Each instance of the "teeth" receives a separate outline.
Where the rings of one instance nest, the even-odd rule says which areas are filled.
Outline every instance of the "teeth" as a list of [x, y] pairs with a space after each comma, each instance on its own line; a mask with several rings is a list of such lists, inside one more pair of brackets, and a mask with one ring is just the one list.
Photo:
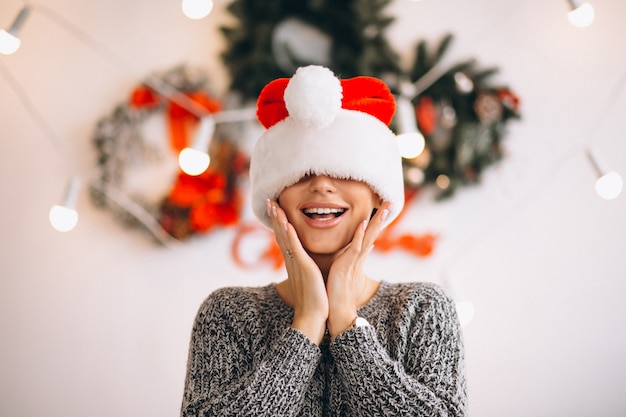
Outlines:
[[337, 208], [309, 208], [304, 210], [305, 215], [306, 214], [335, 214], [342, 213], [346, 210], [345, 209]]

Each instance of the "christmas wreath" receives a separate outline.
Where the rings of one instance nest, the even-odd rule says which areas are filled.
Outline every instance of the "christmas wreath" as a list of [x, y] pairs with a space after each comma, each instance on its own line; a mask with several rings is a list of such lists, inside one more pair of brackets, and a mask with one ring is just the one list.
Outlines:
[[140, 208], [151, 218], [157, 220], [159, 227], [176, 239], [184, 239], [196, 233], [204, 233], [218, 226], [233, 225], [238, 221], [242, 199], [242, 193], [238, 186], [238, 178], [246, 172], [247, 160], [232, 141], [225, 135], [226, 129], [217, 130], [209, 151], [212, 160], [209, 169], [195, 177], [182, 172], [178, 166], [177, 155], [183, 148], [187, 147], [200, 118], [163, 91], [171, 91], [183, 95], [208, 113], [218, 113], [223, 105], [210, 91], [207, 78], [200, 71], [193, 71], [183, 65], [148, 78], [132, 90], [127, 100], [117, 106], [112, 113], [98, 122], [92, 139], [97, 153], [98, 175], [98, 186], [91, 189], [91, 196], [96, 205], [109, 209], [115, 213], [116, 217], [128, 225], [146, 225], [136, 214], [138, 210], [129, 210], [126, 204], [112, 196], [122, 195], [135, 206]]

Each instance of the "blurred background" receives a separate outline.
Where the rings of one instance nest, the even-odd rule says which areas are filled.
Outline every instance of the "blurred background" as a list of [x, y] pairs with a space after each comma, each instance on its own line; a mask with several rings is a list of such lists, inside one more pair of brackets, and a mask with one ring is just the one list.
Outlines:
[[[217, 131], [211, 147], [219, 175], [206, 179], [222, 194], [235, 188], [235, 195], [211, 215], [197, 215], [191, 228], [180, 201], [189, 196], [182, 177], [177, 177], [174, 152], [167, 151], [173, 110], [156, 107], [154, 91], [140, 88], [150, 74], [162, 74], [180, 89], [201, 87], [184, 83], [205, 73], [208, 83], [204, 110], [217, 100], [222, 109], [246, 110], [254, 87], [245, 82], [262, 79], [267, 69], [247, 59], [264, 52], [233, 48], [237, 34], [224, 35], [220, 27], [238, 27], [244, 16], [226, 10], [231, 1], [216, 1], [212, 11], [201, 20], [185, 17], [179, 1], [97, 1], [51, 0], [45, 3], [28, 3], [29, 13], [18, 26], [21, 46], [14, 54], [0, 56], [0, 187], [2, 191], [0, 272], [0, 414], [4, 416], [174, 416], [179, 413], [191, 327], [198, 306], [213, 289], [228, 285], [263, 285], [284, 279], [284, 271], [274, 264], [270, 235], [258, 226], [247, 205], [245, 160], [260, 130], [245, 112], [235, 114], [239, 122]], [[486, 137], [498, 156], [480, 168], [480, 179], [457, 187], [452, 194], [425, 168], [426, 179], [407, 176], [412, 198], [380, 250], [373, 253], [366, 267], [372, 277], [392, 281], [432, 281], [445, 287], [458, 303], [464, 325], [471, 416], [614, 416], [626, 414], [626, 336], [621, 323], [626, 315], [626, 256], [626, 196], [602, 199], [593, 188], [600, 168], [626, 174], [626, 145], [623, 122], [626, 109], [625, 1], [591, 0], [596, 16], [591, 26], [582, 29], [568, 22], [569, 1], [457, 0], [393, 0], [373, 16], [390, 16], [379, 51], [395, 51], [379, 68], [382, 75], [402, 73], [415, 83], [391, 83], [418, 107], [423, 77], [410, 79], [418, 59], [417, 44], [424, 40], [431, 56], [448, 33], [454, 38], [427, 78], [441, 76], [456, 64], [476, 59], [474, 75], [482, 69], [498, 68], [489, 79], [506, 115], [514, 98], [516, 115], [498, 125], [498, 138]], [[320, 54], [341, 36], [326, 38], [308, 26], [277, 25], [273, 38], [298, 37], [277, 72], [306, 57], [289, 55], [303, 48]], [[69, 195], [80, 218], [75, 228], [65, 233], [51, 228], [49, 208], [64, 202], [72, 177], [82, 181]], [[256, 19], [240, 30], [251, 31], [262, 15], [284, 22], [291, 12], [266, 4], [240, 1]], [[9, 30], [26, 3], [14, 0], [1, 0], [0, 27]], [[152, 139], [135, 147], [113, 131], [121, 125]], [[105, 177], [118, 186], [106, 190], [115, 205], [93, 189]], [[357, 10], [368, 10], [364, 0], [352, 15], [330, 14], [338, 22], [358, 22]], [[120, 107], [121, 120], [113, 117], [115, 108], [131, 98], [141, 111]], [[171, 204], [154, 215], [154, 202], [167, 194]], [[380, 40], [380, 25], [356, 39]], [[320, 10], [320, 22], [328, 11], [322, 2], [302, 2]], [[194, 69], [190, 76], [168, 71], [181, 65]], [[436, 155], [433, 136], [426, 139]]]

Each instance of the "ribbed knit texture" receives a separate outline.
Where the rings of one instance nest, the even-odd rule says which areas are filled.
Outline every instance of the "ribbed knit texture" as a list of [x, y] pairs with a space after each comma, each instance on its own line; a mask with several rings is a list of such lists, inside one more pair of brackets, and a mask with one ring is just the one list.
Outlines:
[[225, 288], [212, 293], [200, 307], [193, 328], [190, 346], [187, 375], [181, 413], [181, 417], [202, 416], [312, 416], [464, 416], [466, 408], [466, 386], [462, 340], [454, 305], [438, 286], [428, 283], [394, 283], [382, 282], [378, 293], [357, 313], [369, 321], [370, 325], [349, 330], [341, 334], [328, 344], [318, 347], [299, 331], [290, 327], [294, 313], [279, 297], [273, 285], [256, 288]]

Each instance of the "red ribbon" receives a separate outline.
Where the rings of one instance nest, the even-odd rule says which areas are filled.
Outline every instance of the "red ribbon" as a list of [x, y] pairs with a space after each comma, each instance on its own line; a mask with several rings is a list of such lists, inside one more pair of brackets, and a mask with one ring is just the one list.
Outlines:
[[[284, 259], [279, 246], [274, 237], [274, 233], [257, 223], [250, 223], [246, 224], [240, 223], [231, 247], [231, 255], [236, 265], [243, 268], [252, 268], [264, 263], [269, 263], [276, 270], [280, 269], [284, 263]], [[268, 242], [264, 251], [259, 256], [256, 261], [248, 262], [244, 261], [240, 255], [240, 246], [243, 239], [251, 233], [259, 232], [259, 231], [267, 233]]]
[[[432, 254], [437, 238], [436, 234], [426, 233], [421, 235], [409, 234], [403, 234], [397, 237], [393, 236], [393, 232], [405, 212], [406, 208], [400, 214], [381, 234], [376, 241], [375, 245], [375, 249], [384, 252], [388, 252], [394, 249], [399, 248], [419, 257], [425, 257]], [[418, 195], [417, 190], [413, 190], [405, 189], [405, 208]]]
[[[170, 136], [170, 142], [172, 149], [178, 153], [183, 149], [188, 146], [187, 132], [189, 128], [198, 124], [199, 117], [173, 101], [168, 99], [164, 99], [150, 88], [143, 85], [136, 88], [132, 93], [129, 101], [131, 107], [139, 109], [144, 108], [151, 108], [159, 106], [164, 102], [167, 106], [166, 110], [167, 114]], [[186, 96], [209, 113], [215, 113], [221, 110], [221, 104], [218, 100], [214, 99], [202, 91], [196, 91], [192, 92], [184, 92]]]

